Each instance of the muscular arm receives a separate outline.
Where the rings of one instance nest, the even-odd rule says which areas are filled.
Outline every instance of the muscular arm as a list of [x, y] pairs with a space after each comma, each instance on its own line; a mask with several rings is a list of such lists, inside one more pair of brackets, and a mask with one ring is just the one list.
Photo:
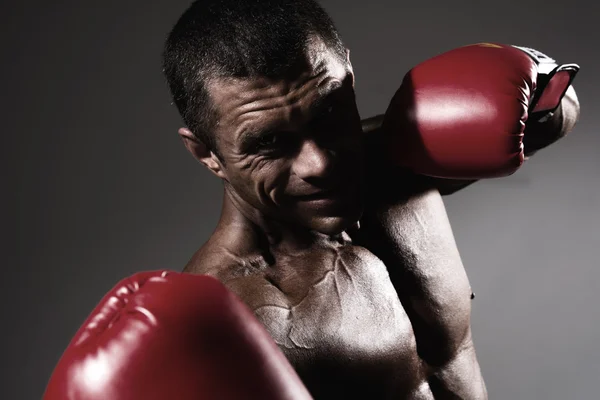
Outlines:
[[[387, 183], [370, 179], [372, 185], [359, 230], [351, 237], [355, 244], [366, 248], [382, 260], [387, 267], [391, 281], [409, 318], [415, 335], [418, 354], [427, 366], [427, 379], [435, 398], [486, 399], [485, 389], [471, 339], [470, 318], [472, 291], [455, 242], [440, 194], [435, 188], [427, 188], [405, 176], [390, 177], [387, 173]], [[407, 193], [406, 186], [412, 187], [411, 193]]]
[[[579, 119], [580, 111], [580, 105], [574, 87], [570, 86], [557, 109], [549, 118], [542, 122], [532, 121], [527, 124], [524, 134], [524, 148], [526, 159], [530, 157], [538, 151], [554, 143], [568, 134], [574, 127]], [[436, 187], [442, 195], [449, 195], [468, 186], [478, 180], [468, 180], [446, 179], [423, 176], [419, 178], [428, 186]], [[378, 115], [362, 121], [363, 131], [373, 137], [379, 136], [384, 115]]]

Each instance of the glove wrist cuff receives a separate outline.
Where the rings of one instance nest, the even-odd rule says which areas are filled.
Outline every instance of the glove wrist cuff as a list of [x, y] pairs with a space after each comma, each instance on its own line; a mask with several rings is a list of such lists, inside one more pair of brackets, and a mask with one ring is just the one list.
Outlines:
[[547, 119], [558, 107], [566, 92], [579, 70], [578, 64], [565, 64], [559, 65], [554, 59], [539, 51], [531, 48], [513, 45], [513, 47], [519, 49], [525, 53], [533, 60], [537, 67], [537, 76], [535, 90], [530, 102], [529, 109], [532, 119], [539, 120]]

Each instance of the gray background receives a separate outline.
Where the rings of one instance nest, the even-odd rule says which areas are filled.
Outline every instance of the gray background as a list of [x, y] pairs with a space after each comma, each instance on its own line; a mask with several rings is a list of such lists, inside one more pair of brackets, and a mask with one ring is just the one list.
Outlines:
[[[184, 149], [176, 134], [180, 121], [161, 76], [159, 55], [165, 35], [189, 1], [30, 1], [0, 6], [2, 27], [2, 101], [4, 185], [6, 262], [2, 282], [2, 399], [39, 399], [51, 371], [74, 332], [97, 301], [118, 280], [136, 271], [162, 268], [179, 269], [211, 233], [219, 214], [221, 187]], [[594, 399], [600, 375], [600, 321], [595, 295], [600, 285], [600, 268], [595, 255], [600, 245], [599, 137], [595, 129], [600, 89], [598, 43], [593, 40], [598, 31], [599, 7], [580, 0], [561, 2], [508, 0], [504, 2], [423, 0], [418, 2], [329, 0], [324, 2], [345, 38], [355, 67], [359, 108], [364, 117], [383, 111], [405, 72], [414, 64], [450, 48], [483, 41], [495, 41], [535, 47], [564, 62], [578, 62], [583, 68], [575, 83], [582, 105], [582, 120], [571, 135], [552, 148], [539, 153], [513, 177], [482, 182], [445, 199], [461, 253], [475, 291], [473, 326], [480, 361], [492, 399]]]

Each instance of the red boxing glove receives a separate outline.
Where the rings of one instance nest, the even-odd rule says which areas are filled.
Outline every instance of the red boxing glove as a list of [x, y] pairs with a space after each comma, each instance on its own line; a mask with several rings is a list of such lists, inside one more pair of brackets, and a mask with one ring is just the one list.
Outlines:
[[106, 295], [78, 331], [57, 365], [46, 390], [44, 400], [139, 400], [166, 399], [189, 400], [214, 399], [310, 399], [310, 396], [291, 366], [250, 310], [220, 283], [211, 277], [170, 272], [144, 272], [123, 280]]
[[523, 133], [529, 116], [538, 120], [556, 109], [580, 67], [574, 64], [558, 66], [553, 60], [532, 49], [500, 44], [481, 43], [452, 50], [422, 63], [409, 71], [386, 112], [382, 127], [391, 160], [396, 165], [408, 168], [419, 174], [443, 178], [460, 179], [475, 179], [505, 176], [513, 173], [523, 164]]

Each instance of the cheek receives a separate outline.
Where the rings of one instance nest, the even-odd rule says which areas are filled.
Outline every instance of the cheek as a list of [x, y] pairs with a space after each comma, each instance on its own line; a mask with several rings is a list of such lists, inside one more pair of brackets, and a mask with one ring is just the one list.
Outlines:
[[257, 173], [256, 181], [262, 183], [256, 189], [262, 192], [268, 202], [280, 206], [284, 204], [286, 195], [286, 190], [289, 185], [291, 163], [286, 160], [268, 160]]
[[289, 179], [289, 172], [288, 161], [279, 159], [275, 160], [262, 157], [253, 157], [251, 160], [249, 157], [236, 163], [234, 167], [238, 172], [235, 178], [235, 182], [230, 182], [235, 189], [257, 208], [263, 205], [267, 205], [278, 204], [282, 202]]

